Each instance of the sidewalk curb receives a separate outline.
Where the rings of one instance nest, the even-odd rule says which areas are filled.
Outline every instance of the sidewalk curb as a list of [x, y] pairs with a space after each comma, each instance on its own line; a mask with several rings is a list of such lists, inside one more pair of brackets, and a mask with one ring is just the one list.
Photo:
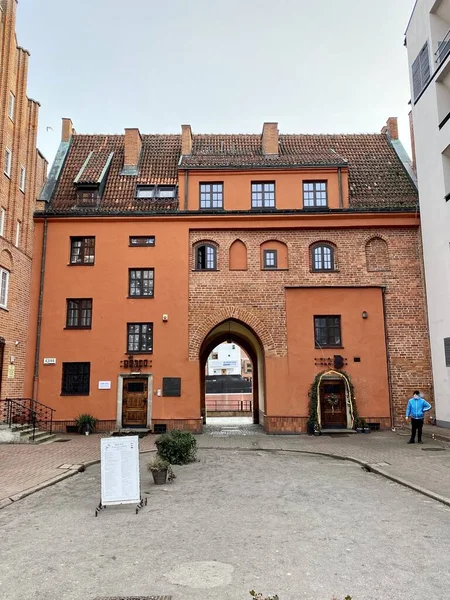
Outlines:
[[257, 451], [272, 452], [286, 452], [322, 456], [338, 460], [344, 460], [356, 463], [369, 472], [377, 474], [385, 478], [435, 500], [450, 507], [450, 498], [445, 497], [390, 473], [365, 461], [350, 456], [346, 456], [325, 452], [275, 448], [271, 449], [257, 448], [227, 448], [203, 447], [198, 449], [213, 450]]
[[[317, 456], [321, 456], [337, 460], [349, 461], [359, 465], [367, 471], [376, 474], [428, 497], [445, 505], [450, 506], [450, 499], [399, 477], [391, 474], [384, 470], [365, 461], [354, 457], [324, 452], [292, 449], [276, 448], [264, 448], [201, 446], [197, 450], [204, 450], [266, 452], [271, 453], [284, 452]], [[71, 469], [52, 478], [42, 483], [27, 489], [12, 496], [0, 500], [0, 510], [26, 497], [73, 476], [89, 467], [100, 463], [100, 458], [82, 463], [80, 469]], [[140, 454], [145, 454], [156, 452], [156, 449], [141, 451]]]
[[[0, 510], [26, 497], [44, 489], [84, 471], [87, 468], [100, 463], [100, 459], [94, 459], [96, 460], [87, 461], [83, 463], [80, 463], [80, 468], [76, 469], [70, 469], [43, 482], [11, 496], [0, 500]], [[146, 450], [139, 453], [144, 454], [151, 452], [156, 452], [156, 448], [155, 450]]]

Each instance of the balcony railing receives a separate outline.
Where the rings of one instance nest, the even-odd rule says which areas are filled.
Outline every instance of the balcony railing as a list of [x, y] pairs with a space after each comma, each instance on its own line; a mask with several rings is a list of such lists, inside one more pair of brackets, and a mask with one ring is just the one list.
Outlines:
[[435, 61], [439, 66], [444, 61], [450, 52], [450, 29], [446, 35], [444, 39], [439, 43], [437, 51], [435, 53]]

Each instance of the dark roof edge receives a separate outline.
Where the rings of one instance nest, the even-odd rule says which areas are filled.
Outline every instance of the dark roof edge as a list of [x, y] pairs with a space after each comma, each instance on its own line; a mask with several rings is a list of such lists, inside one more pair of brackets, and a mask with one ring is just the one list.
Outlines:
[[65, 218], [70, 217], [74, 218], [87, 217], [124, 217], [133, 218], [141, 216], [151, 217], [152, 216], [168, 216], [172, 217], [183, 216], [188, 216], [200, 218], [203, 216], [248, 216], [252, 218], [256, 216], [269, 216], [312, 215], [366, 214], [388, 214], [399, 213], [412, 214], [421, 212], [415, 207], [405, 207], [377, 208], [371, 207], [366, 209], [358, 208], [338, 209], [316, 210], [290, 209], [271, 211], [200, 211], [198, 210], [192, 211], [96, 211], [98, 210], [80, 212], [68, 211], [65, 212], [37, 211], [33, 214], [35, 218], [47, 217], [58, 218]]
[[60, 143], [58, 150], [46, 181], [42, 190], [38, 198], [38, 201], [50, 202], [54, 194], [71, 145], [72, 137], [69, 141]]

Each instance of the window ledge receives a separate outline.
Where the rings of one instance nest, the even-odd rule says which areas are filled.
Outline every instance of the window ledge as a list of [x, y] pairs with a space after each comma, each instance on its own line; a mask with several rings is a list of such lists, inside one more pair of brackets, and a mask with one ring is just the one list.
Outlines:
[[315, 349], [319, 350], [326, 349], [344, 349], [344, 346], [315, 346]]
[[67, 266], [95, 266], [95, 263], [68, 263]]
[[61, 393], [60, 396], [90, 396], [90, 393]]
[[311, 269], [310, 272], [313, 273], [317, 273], [321, 274], [326, 273], [338, 273], [341, 272], [337, 269], [327, 269], [329, 270], [323, 269]]
[[218, 272], [221, 270], [217, 269], [191, 269], [191, 272]]
[[275, 271], [289, 271], [289, 268], [276, 268], [264, 267], [260, 269], [262, 270], [260, 271], [268, 271], [266, 272]]
[[92, 326], [66, 326], [62, 329], [67, 330], [91, 330], [92, 328]]
[[9, 174], [5, 171], [4, 172], [5, 176], [9, 177], [7, 178], [11, 180], [11, 175]]
[[0, 310], [2, 310], [6, 312], [9, 312], [9, 309], [5, 306], [1, 306], [0, 304]]
[[143, 355], [153, 355], [153, 351], [128, 351], [124, 353], [126, 356]]
[[153, 299], [154, 297], [154, 295], [149, 295], [131, 296], [129, 295], [125, 298], [130, 299]]

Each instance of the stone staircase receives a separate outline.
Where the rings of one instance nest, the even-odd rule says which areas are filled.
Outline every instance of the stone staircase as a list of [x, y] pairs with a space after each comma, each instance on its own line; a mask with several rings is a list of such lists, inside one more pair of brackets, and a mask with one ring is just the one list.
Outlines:
[[10, 427], [7, 425], [0, 424], [0, 442], [9, 443], [26, 444], [30, 443], [37, 444], [46, 444], [54, 442], [57, 438], [55, 434], [51, 434], [46, 431], [40, 431], [36, 427], [33, 441], [33, 427], [26, 425], [13, 425]]

